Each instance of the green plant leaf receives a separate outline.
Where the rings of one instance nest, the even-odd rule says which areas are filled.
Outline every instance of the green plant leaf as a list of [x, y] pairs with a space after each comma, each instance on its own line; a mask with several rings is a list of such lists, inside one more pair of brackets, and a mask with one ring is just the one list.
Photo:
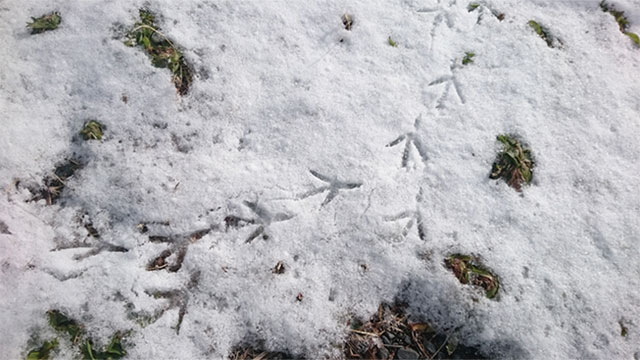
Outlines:
[[388, 44], [393, 47], [397, 47], [397, 44], [391, 37], [390, 35], [388, 38]]
[[45, 341], [41, 347], [37, 349], [31, 350], [28, 354], [26, 358], [28, 360], [44, 360], [49, 359], [49, 356], [52, 350], [56, 349], [58, 346], [58, 339], [54, 339], [49, 341]]
[[629, 32], [627, 32], [623, 33], [632, 39], [632, 40], [636, 45], [640, 46], [640, 38], [637, 34]]
[[116, 332], [112, 337], [109, 343], [103, 351], [100, 350], [94, 347], [93, 343], [89, 338], [81, 345], [80, 350], [83, 355], [84, 359], [99, 360], [111, 360], [120, 359], [126, 355], [126, 352], [123, 347], [121, 343], [122, 336], [120, 332]]
[[528, 23], [530, 27], [534, 29], [534, 30], [538, 35], [542, 36], [543, 32], [542, 31], [542, 27], [536, 22], [532, 20], [531, 19]]
[[140, 37], [140, 41], [144, 48], [148, 50], [148, 49], [152, 49], [151, 42], [148, 37], [143, 35], [143, 36]]
[[475, 10], [479, 7], [482, 6], [478, 3], [470, 3], [468, 6], [468, 12], [471, 12]]

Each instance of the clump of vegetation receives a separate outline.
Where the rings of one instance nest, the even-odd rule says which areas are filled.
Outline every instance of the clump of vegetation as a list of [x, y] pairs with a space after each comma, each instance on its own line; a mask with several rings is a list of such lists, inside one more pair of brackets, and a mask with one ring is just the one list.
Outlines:
[[468, 12], [471, 12], [475, 10], [481, 6], [481, 4], [472, 2], [473, 3], [469, 3], [468, 8], [467, 6]]
[[530, 184], [532, 179], [534, 163], [530, 149], [521, 143], [515, 136], [504, 134], [497, 136], [497, 139], [503, 146], [503, 150], [499, 152], [495, 161], [493, 164], [490, 179], [497, 179], [502, 178], [510, 186], [520, 192], [523, 184]]
[[125, 44], [128, 46], [142, 46], [151, 59], [153, 65], [160, 68], [168, 68], [172, 73], [172, 80], [179, 94], [183, 95], [187, 94], [193, 79], [192, 71], [188, 65], [182, 53], [175, 44], [159, 31], [160, 30], [155, 23], [155, 16], [146, 9], [139, 10], [140, 21], [136, 22], [133, 28], [127, 33]]
[[480, 264], [480, 263], [474, 256], [459, 254], [453, 254], [445, 259], [445, 265], [452, 270], [457, 279], [463, 284], [470, 284], [481, 287], [485, 290], [485, 295], [490, 299], [495, 298], [498, 293], [499, 287], [499, 281], [497, 276]]
[[[47, 312], [49, 323], [55, 330], [69, 334], [72, 344], [80, 344], [79, 350], [82, 354], [84, 359], [96, 360], [103, 359], [119, 359], [125, 356], [126, 352], [122, 345], [123, 333], [117, 332], [113, 335], [108, 345], [102, 351], [95, 348], [91, 339], [87, 338], [82, 340], [85, 334], [83, 327], [75, 320], [58, 310], [51, 310]], [[47, 350], [47, 357], [50, 350], [58, 346], [57, 339], [52, 342], [46, 342], [41, 349]], [[46, 359], [46, 357], [27, 357], [30, 359]], [[39, 354], [43, 352], [38, 348]], [[35, 350], [28, 355], [30, 356]]]
[[619, 26], [620, 31], [624, 34], [628, 36], [636, 45], [640, 46], [640, 37], [636, 34], [628, 31], [629, 23], [628, 19], [624, 16], [624, 11], [616, 10], [613, 6], [609, 4], [604, 0], [602, 0], [600, 4], [602, 11], [610, 13], [616, 20]]
[[58, 339], [54, 339], [49, 341], [44, 341], [43, 345], [36, 349], [30, 351], [27, 355], [26, 360], [45, 360], [49, 359], [50, 353], [58, 347]]
[[59, 12], [52, 12], [52, 13], [44, 15], [40, 17], [36, 18], [32, 17], [32, 22], [28, 23], [27, 27], [31, 29], [31, 34], [38, 34], [47, 31], [53, 30], [57, 28], [61, 22], [61, 18]]
[[90, 120], [84, 124], [83, 128], [80, 133], [83, 136], [84, 140], [90, 140], [92, 139], [97, 140], [101, 140], [103, 135], [103, 125], [95, 120]]
[[484, 357], [475, 349], [461, 345], [451, 338], [450, 334], [439, 333], [428, 324], [423, 322], [411, 322], [409, 316], [405, 314], [406, 304], [397, 304], [392, 305], [386, 304], [380, 305], [376, 314], [367, 322], [354, 321], [349, 329], [350, 333], [344, 346], [344, 353], [346, 358], [351, 359], [441, 359], [470, 358], [479, 359]]
[[112, 337], [109, 343], [104, 350], [100, 351], [93, 346], [93, 342], [89, 339], [85, 340], [81, 346], [81, 351], [84, 358], [85, 359], [95, 360], [120, 359], [126, 355], [126, 352], [123, 347], [121, 341], [123, 336], [120, 332], [116, 332]]
[[71, 342], [75, 344], [82, 337], [83, 333], [83, 328], [77, 322], [58, 310], [51, 310], [47, 312], [48, 318], [49, 323], [55, 330], [68, 333], [70, 337]]
[[80, 163], [76, 160], [71, 159], [64, 162], [56, 167], [53, 174], [44, 178], [44, 187], [36, 190], [32, 189], [31, 192], [35, 194], [31, 201], [38, 201], [43, 199], [46, 200], [47, 205], [51, 205], [57, 202], [60, 197], [65, 186], [66, 180], [73, 176], [76, 171], [82, 167]]
[[462, 63], [463, 65], [467, 65], [471, 63], [473, 63], [473, 58], [475, 55], [475, 53], [471, 52], [466, 52], [464, 58], [463, 56]]
[[542, 26], [534, 20], [529, 20], [528, 24], [536, 33], [539, 36], [547, 43], [548, 47], [554, 47], [554, 41], [558, 41], [558, 40], [554, 38], [546, 28]]
[[228, 357], [229, 360], [269, 360], [292, 359], [300, 359], [304, 357], [296, 356], [292, 354], [281, 352], [267, 351], [262, 349], [263, 341], [258, 341], [257, 347], [245, 344], [235, 346], [231, 351]]
[[397, 47], [398, 46], [396, 42], [390, 37], [392, 36], [389, 36], [388, 39], [388, 44], [393, 47]]

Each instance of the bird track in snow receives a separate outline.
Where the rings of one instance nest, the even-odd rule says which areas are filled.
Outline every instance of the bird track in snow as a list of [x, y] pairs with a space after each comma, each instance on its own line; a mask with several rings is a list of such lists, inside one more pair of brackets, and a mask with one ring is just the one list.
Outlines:
[[311, 190], [299, 196], [299, 199], [303, 199], [312, 196], [328, 191], [327, 195], [321, 204], [321, 208], [329, 203], [338, 195], [341, 190], [351, 190], [362, 186], [362, 182], [350, 182], [346, 181], [338, 180], [337, 176], [329, 177], [331, 176], [324, 175], [314, 170], [309, 170], [312, 175], [318, 179], [328, 184]]
[[410, 210], [404, 211], [396, 215], [387, 217], [386, 216], [385, 221], [391, 222], [400, 220], [409, 219], [403, 228], [401, 232], [401, 239], [405, 239], [408, 235], [411, 230], [415, 225], [417, 232], [418, 236], [421, 240], [426, 241], [426, 230], [424, 226], [424, 219], [420, 205], [423, 199], [423, 191], [421, 187], [416, 197], [416, 201], [415, 210]]
[[450, 68], [451, 74], [442, 76], [432, 81], [428, 85], [428, 87], [445, 83], [444, 89], [441, 95], [438, 99], [436, 105], [436, 109], [441, 109], [445, 108], [444, 102], [448, 95], [452, 86], [457, 96], [460, 100], [462, 104], [465, 104], [465, 99], [463, 93], [462, 93], [460, 84], [457, 79], [455, 73], [456, 66], [452, 65]]
[[405, 141], [405, 147], [403, 153], [402, 160], [401, 164], [403, 168], [407, 168], [412, 146], [416, 149], [422, 160], [422, 162], [426, 162], [428, 158], [424, 145], [422, 141], [417, 134], [418, 129], [421, 123], [421, 115], [415, 119], [414, 126], [414, 131], [408, 132], [401, 135], [385, 146], [388, 147], [393, 147], [399, 144], [403, 141]]

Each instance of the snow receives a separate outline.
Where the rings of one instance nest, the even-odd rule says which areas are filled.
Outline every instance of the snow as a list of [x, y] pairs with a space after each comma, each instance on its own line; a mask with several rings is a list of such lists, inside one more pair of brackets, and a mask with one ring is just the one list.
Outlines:
[[[382, 301], [406, 300], [414, 317], [425, 319], [469, 345], [478, 345], [490, 356], [528, 358], [640, 358], [640, 142], [640, 50], [620, 32], [612, 16], [599, 10], [598, 1], [487, 1], [488, 7], [467, 12], [467, 2], [430, 0], [325, 2], [247, 1], [4, 1], [0, 2], [0, 103], [2, 127], [0, 134], [0, 218], [11, 234], [0, 234], [0, 347], [5, 358], [25, 358], [30, 338], [53, 338], [44, 312], [59, 308], [83, 323], [92, 336], [103, 344], [115, 330], [132, 330], [127, 349], [130, 358], [206, 358], [227, 356], [231, 348], [246, 339], [263, 339], [268, 349], [315, 357], [339, 357], [350, 315], [368, 318]], [[145, 5], [158, 14], [162, 31], [181, 46], [196, 75], [189, 95], [177, 96], [167, 70], [154, 68], [142, 50], [124, 46], [120, 36], [136, 21], [138, 9]], [[537, 164], [532, 185], [520, 193], [488, 177], [498, 146], [494, 137], [504, 132], [520, 134], [531, 147]], [[478, 290], [460, 284], [442, 263], [453, 252], [474, 253], [501, 278], [498, 300], [485, 299]], [[51, 206], [30, 200], [29, 186], [36, 185], [60, 163], [74, 156], [87, 164], [68, 181], [60, 202]], [[147, 271], [146, 266], [170, 245], [150, 241], [149, 235], [186, 235], [203, 228], [212, 231], [190, 244], [180, 271]], [[63, 16], [60, 29], [30, 36], [24, 22], [55, 9]], [[88, 118], [106, 125], [104, 140], [84, 142], [76, 135]], [[626, 12], [633, 32], [640, 33], [640, 1], [618, 0], [610, 2]], [[152, 293], [174, 290], [188, 301], [180, 332], [176, 334], [179, 308]], [[561, 48], [549, 48], [526, 24], [533, 18], [564, 42]], [[99, 244], [126, 247], [128, 252], [101, 251], [95, 256], [81, 257]], [[168, 308], [155, 322], [142, 327], [135, 314], [149, 314]], [[225, 225], [227, 215], [257, 221], [237, 228]], [[101, 235], [99, 240], [89, 237], [82, 223], [90, 221]], [[353, 29], [347, 32], [340, 21], [344, 12], [353, 16]], [[154, 224], [142, 235], [138, 223], [169, 221], [169, 226]], [[245, 242], [260, 225], [268, 237]], [[472, 65], [459, 64], [466, 50], [476, 54]], [[281, 276], [270, 271], [281, 260], [287, 269]], [[401, 159], [408, 140], [409, 157], [405, 168]], [[489, 8], [506, 14], [503, 22], [490, 13]], [[403, 134], [412, 134], [394, 146], [386, 146]], [[626, 337], [620, 336], [620, 320], [629, 329]], [[389, 36], [398, 43], [397, 49], [386, 43]]]

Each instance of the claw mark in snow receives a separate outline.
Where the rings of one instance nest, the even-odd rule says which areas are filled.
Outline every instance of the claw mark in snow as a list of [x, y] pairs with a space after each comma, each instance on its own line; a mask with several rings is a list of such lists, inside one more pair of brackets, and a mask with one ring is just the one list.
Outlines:
[[192, 293], [194, 288], [196, 288], [200, 279], [200, 272], [197, 271], [192, 274], [189, 282], [185, 288], [180, 290], [160, 291], [144, 291], [149, 295], [157, 299], [164, 299], [168, 300], [168, 305], [166, 306], [155, 315], [152, 317], [151, 322], [155, 322], [168, 310], [176, 308], [178, 309], [178, 319], [175, 327], [176, 333], [178, 336], [185, 314], [187, 313], [187, 309], [190, 298], [190, 293]]
[[340, 190], [349, 190], [357, 188], [363, 185], [362, 183], [350, 182], [342, 181], [337, 179], [337, 176], [331, 177], [321, 174], [314, 170], [310, 170], [310, 172], [313, 176], [322, 181], [328, 183], [328, 185], [322, 186], [307, 192], [299, 197], [302, 199], [321, 193], [322, 193], [328, 190], [329, 191], [326, 197], [322, 203], [321, 207], [327, 204], [333, 200], [338, 194]]
[[77, 254], [73, 256], [73, 260], [82, 260], [87, 258], [93, 256], [97, 255], [105, 251], [110, 252], [117, 252], [124, 253], [130, 250], [126, 248], [121, 246], [114, 245], [106, 242], [101, 242], [100, 244], [83, 254]]
[[[149, 236], [149, 241], [154, 242], [167, 243], [171, 244], [169, 249], [163, 251], [160, 255], [153, 259], [147, 267], [148, 271], [160, 270], [166, 268], [170, 272], [177, 272], [181, 268], [187, 253], [188, 247], [193, 243], [200, 239], [216, 228], [215, 226], [210, 227], [186, 234], [169, 236]], [[166, 260], [170, 256], [175, 253], [176, 254], [176, 258], [173, 264], [169, 265]]]
[[415, 210], [404, 211], [397, 215], [385, 218], [386, 221], [396, 221], [406, 219], [410, 219], [403, 228], [401, 234], [402, 239], [406, 238], [410, 231], [415, 224], [419, 238], [424, 241], [426, 240], [426, 230], [423, 223], [424, 218], [420, 207], [423, 197], [423, 191], [421, 187], [416, 197], [416, 206]]
[[245, 201], [242, 203], [254, 212], [258, 216], [254, 219], [246, 220], [241, 218], [237, 218], [251, 224], [258, 224], [258, 226], [249, 236], [245, 242], [249, 243], [262, 234], [263, 239], [267, 240], [269, 237], [267, 230], [270, 225], [275, 222], [280, 222], [289, 220], [294, 217], [294, 215], [283, 213], [277, 213], [273, 214], [264, 207], [258, 203], [258, 201], [253, 202]]
[[[433, 24], [430, 33], [431, 42], [429, 50], [433, 50], [433, 46], [437, 28], [440, 24], [445, 23], [450, 30], [454, 27], [454, 23], [452, 19], [450, 11], [441, 6], [433, 8], [421, 8], [415, 11], [420, 14], [431, 14], [435, 13], [436, 15], [433, 20]], [[455, 5], [456, 1], [450, 1], [448, 5], [449, 8]], [[440, 1], [437, 3], [440, 4]]]
[[[421, 140], [417, 136], [415, 130], [401, 135], [390, 143], [385, 146], [388, 147], [393, 147], [397, 145], [403, 141], [405, 141], [405, 147], [402, 158], [402, 167], [405, 168], [407, 167], [411, 149], [412, 144], [416, 148], [423, 162], [427, 161], [428, 157], [426, 153], [426, 150]], [[417, 132], [421, 122], [421, 115], [416, 118], [414, 124], [414, 128]]]
[[444, 108], [444, 101], [448, 96], [451, 87], [453, 87], [456, 93], [462, 104], [465, 104], [465, 99], [462, 93], [460, 84], [455, 76], [454, 72], [455, 66], [451, 66], [451, 75], [442, 76], [431, 82], [427, 85], [430, 86], [446, 83], [444, 90], [442, 94], [439, 98], [437, 102], [436, 108], [440, 109]]

